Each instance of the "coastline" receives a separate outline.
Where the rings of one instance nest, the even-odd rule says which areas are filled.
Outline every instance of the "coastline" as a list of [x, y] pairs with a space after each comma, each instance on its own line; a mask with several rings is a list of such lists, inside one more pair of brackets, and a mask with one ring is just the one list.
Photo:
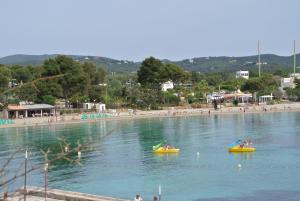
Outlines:
[[265, 113], [284, 112], [296, 112], [300, 111], [300, 103], [283, 103], [285, 104], [263, 105], [255, 105], [235, 107], [222, 107], [216, 111], [212, 108], [183, 109], [168, 109], [160, 110], [142, 111], [138, 110], [135, 114], [128, 112], [122, 112], [115, 114], [110, 117], [106, 117], [89, 119], [81, 119], [81, 114], [75, 114], [65, 115], [54, 117], [42, 117], [18, 119], [14, 119], [15, 124], [1, 125], [0, 129], [5, 128], [27, 127], [68, 124], [89, 123], [103, 121], [114, 121], [127, 120], [147, 118], [153, 118], [176, 117], [201, 116], [223, 115], [238, 114], [244, 115], [256, 113], [260, 113], [265, 114]]

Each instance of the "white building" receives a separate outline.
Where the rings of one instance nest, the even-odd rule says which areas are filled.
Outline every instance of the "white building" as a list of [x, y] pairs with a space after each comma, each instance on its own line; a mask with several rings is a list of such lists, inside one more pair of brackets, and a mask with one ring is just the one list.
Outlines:
[[96, 103], [96, 108], [98, 112], [102, 112], [106, 110], [106, 105], [102, 103], [98, 103], [97, 105]]
[[298, 79], [300, 79], [300, 73], [292, 73], [291, 72], [290, 77], [294, 77]]
[[82, 105], [83, 109], [93, 109], [95, 104], [93, 103], [83, 103]]
[[173, 89], [174, 87], [174, 83], [172, 81], [168, 81], [166, 82], [161, 85], [162, 91], [167, 91], [169, 89]]
[[259, 96], [259, 103], [266, 103], [272, 101], [274, 96], [271, 94], [272, 95], [267, 95]]
[[281, 78], [281, 87], [279, 87], [283, 90], [285, 88], [295, 88], [294, 79], [294, 77], [290, 77], [288, 78]]
[[236, 71], [236, 78], [242, 78], [249, 79], [249, 71], [243, 71], [239, 70], [241, 71]]
[[83, 109], [95, 109], [99, 112], [102, 112], [106, 110], [106, 105], [102, 103], [83, 103]]
[[11, 79], [11, 81], [9, 81], [8, 86], [8, 88], [13, 88], [18, 86], [17, 80], [15, 79]]

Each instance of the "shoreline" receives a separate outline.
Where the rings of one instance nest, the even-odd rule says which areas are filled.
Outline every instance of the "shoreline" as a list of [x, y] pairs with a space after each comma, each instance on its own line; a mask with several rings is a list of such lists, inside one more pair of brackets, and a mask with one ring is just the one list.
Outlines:
[[[7, 128], [29, 127], [57, 125], [68, 124], [91, 123], [103, 121], [115, 121], [128, 120], [150, 118], [180, 117], [199, 116], [226, 115], [239, 114], [243, 115], [250, 114], [262, 114], [278, 112], [300, 112], [300, 103], [290, 103], [288, 104], [261, 105], [256, 105], [237, 107], [221, 107], [221, 109], [215, 110], [213, 108], [181, 109], [168, 109], [160, 110], [142, 111], [138, 111], [134, 114], [127, 112], [121, 112], [110, 117], [95, 118], [89, 119], [81, 119], [82, 114], [78, 114], [64, 115], [56, 117], [44, 117], [17, 119], [14, 120], [15, 124], [1, 125], [0, 129]], [[88, 112], [83, 114], [89, 114]]]

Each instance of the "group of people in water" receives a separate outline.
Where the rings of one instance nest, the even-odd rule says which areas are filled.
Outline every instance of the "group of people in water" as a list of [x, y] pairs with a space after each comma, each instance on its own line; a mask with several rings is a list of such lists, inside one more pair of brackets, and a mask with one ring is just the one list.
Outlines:
[[253, 148], [253, 144], [251, 140], [252, 139], [247, 139], [243, 141], [241, 141], [240, 145], [239, 143], [240, 148]]
[[167, 144], [163, 146], [163, 149], [166, 150], [170, 149], [174, 149], [174, 147], [168, 144]]

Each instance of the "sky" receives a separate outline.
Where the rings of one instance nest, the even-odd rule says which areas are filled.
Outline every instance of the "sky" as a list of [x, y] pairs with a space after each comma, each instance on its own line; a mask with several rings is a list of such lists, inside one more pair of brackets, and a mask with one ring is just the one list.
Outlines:
[[257, 51], [257, 41], [260, 40], [262, 53], [270, 53], [280, 55], [291, 55], [293, 51], [293, 40], [297, 40], [300, 48], [300, 28], [299, 24], [300, 14], [300, 0], [294, 0], [25, 0], [0, 0], [0, 57], [16, 54], [69, 54], [99, 56], [127, 60], [140, 61], [147, 57], [152, 56], [162, 59], [179, 60], [197, 57], [216, 56], [242, 56], [255, 55]]

